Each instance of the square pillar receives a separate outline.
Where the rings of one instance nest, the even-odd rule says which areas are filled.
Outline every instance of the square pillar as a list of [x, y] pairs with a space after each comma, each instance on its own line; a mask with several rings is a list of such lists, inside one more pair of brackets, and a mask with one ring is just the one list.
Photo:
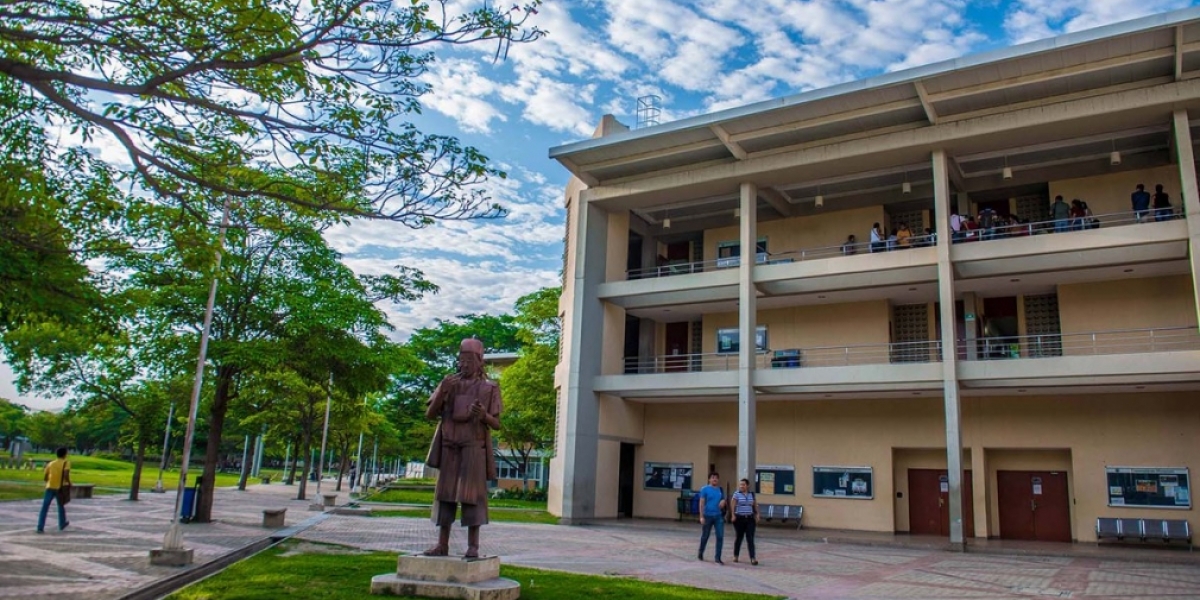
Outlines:
[[[951, 200], [947, 153], [941, 149], [932, 152], [932, 165], [938, 235], [936, 247], [941, 326], [941, 352], [943, 375], [945, 425], [949, 496], [950, 543], [952, 548], [960, 551], [965, 548], [962, 496], [962, 452], [960, 403], [957, 376], [957, 366], [955, 304], [956, 298], [953, 269], [951, 258], [952, 237], [949, 225]], [[965, 195], [959, 194], [960, 205]]]
[[739, 272], [739, 364], [737, 380], [738, 384], [738, 430], [737, 477], [754, 481], [756, 461], [756, 394], [753, 384], [757, 354], [756, 339], [757, 322], [756, 305], [757, 291], [752, 277], [757, 263], [757, 185], [743, 182], [740, 187], [740, 221], [739, 225], [741, 252]]
[[1194, 298], [1198, 317], [1200, 319], [1200, 186], [1198, 186], [1188, 112], [1184, 110], [1176, 110], [1173, 115], [1175, 146], [1181, 180], [1180, 191], [1180, 204], [1185, 212], [1189, 243], [1189, 258]]

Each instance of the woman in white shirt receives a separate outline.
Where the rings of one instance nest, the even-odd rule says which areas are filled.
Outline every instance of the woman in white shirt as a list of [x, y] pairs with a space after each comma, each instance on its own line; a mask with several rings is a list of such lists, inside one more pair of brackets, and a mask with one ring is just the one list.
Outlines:
[[734, 549], [734, 562], [738, 562], [743, 537], [746, 541], [751, 565], [757, 565], [754, 536], [759, 516], [759, 511], [754, 493], [748, 491], [749, 481], [743, 478], [739, 482], [737, 491], [732, 495], [734, 523], [736, 534]]
[[882, 228], [878, 222], [873, 224], [870, 234], [870, 252], [872, 253], [886, 251], [886, 243]]

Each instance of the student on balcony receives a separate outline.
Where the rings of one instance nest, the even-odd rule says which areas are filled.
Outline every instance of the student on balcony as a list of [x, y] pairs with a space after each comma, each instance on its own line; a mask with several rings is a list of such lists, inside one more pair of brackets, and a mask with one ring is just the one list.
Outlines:
[[897, 249], [909, 249], [912, 245], [912, 233], [908, 227], [907, 223], [901, 222], [896, 233]]
[[1081, 200], [1077, 199], [1074, 199], [1071, 204], [1070, 212], [1071, 222], [1071, 229], [1076, 231], [1085, 229], [1086, 216], [1087, 212]]
[[952, 243], [960, 241], [963, 239], [964, 226], [964, 220], [958, 213], [957, 209], [953, 209], [950, 216], [951, 238]]
[[846, 256], [855, 255], [857, 252], [857, 243], [855, 235], [851, 234], [841, 247], [842, 254]]
[[1155, 221], [1165, 221], [1171, 219], [1173, 215], [1173, 211], [1169, 199], [1169, 195], [1163, 191], [1163, 184], [1156, 184], [1153, 196], [1153, 206], [1155, 210]]
[[1150, 194], [1146, 192], [1143, 184], [1139, 183], [1136, 187], [1136, 191], [1131, 194], [1131, 204], [1136, 217], [1137, 222], [1143, 222], [1149, 211], [1151, 200]]
[[1054, 202], [1051, 207], [1051, 216], [1054, 222], [1056, 233], [1065, 232], [1069, 230], [1069, 221], [1071, 214], [1070, 206], [1064, 201], [1062, 195], [1057, 195]]
[[873, 224], [870, 234], [870, 253], [882, 252], [886, 250], [886, 240], [882, 229], [879, 222]]

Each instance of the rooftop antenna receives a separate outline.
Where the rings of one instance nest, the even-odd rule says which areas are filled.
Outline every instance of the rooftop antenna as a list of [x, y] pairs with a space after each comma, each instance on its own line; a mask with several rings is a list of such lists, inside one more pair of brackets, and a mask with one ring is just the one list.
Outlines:
[[636, 113], [637, 113], [636, 126], [638, 129], [651, 126], [655, 126], [660, 124], [661, 110], [661, 96], [651, 94], [637, 98], [637, 102]]

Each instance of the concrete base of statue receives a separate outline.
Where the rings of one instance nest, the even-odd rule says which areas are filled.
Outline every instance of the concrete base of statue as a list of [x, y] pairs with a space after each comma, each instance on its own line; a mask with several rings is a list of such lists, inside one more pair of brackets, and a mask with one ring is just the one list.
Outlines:
[[371, 584], [371, 593], [376, 594], [469, 600], [517, 600], [520, 596], [520, 585], [516, 581], [499, 577], [500, 559], [495, 556], [466, 560], [459, 556], [439, 557], [414, 555], [398, 557], [396, 572], [374, 577]]

